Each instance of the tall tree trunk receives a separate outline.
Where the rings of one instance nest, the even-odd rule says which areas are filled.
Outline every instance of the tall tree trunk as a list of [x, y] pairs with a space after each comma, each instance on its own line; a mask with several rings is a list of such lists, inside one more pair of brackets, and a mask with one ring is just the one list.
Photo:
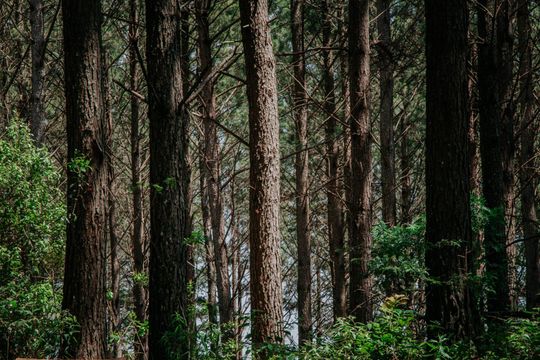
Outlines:
[[392, 56], [391, 19], [391, 12], [390, 10], [391, 0], [377, 0], [377, 25], [379, 37], [378, 50], [380, 65], [380, 130], [381, 164], [382, 200], [382, 209], [383, 221], [389, 226], [394, 226], [396, 222], [395, 159], [394, 149], [393, 108], [394, 69]]
[[[208, 81], [201, 92], [201, 112], [203, 116], [204, 140], [204, 149], [201, 174], [206, 180], [205, 197], [208, 204], [211, 227], [211, 239], [214, 253], [219, 306], [220, 321], [226, 340], [233, 335], [228, 331], [224, 331], [227, 324], [233, 321], [233, 310], [229, 277], [228, 258], [227, 249], [225, 241], [223, 209], [220, 185], [220, 157], [218, 136], [217, 132], [214, 87], [214, 81]], [[198, 40], [201, 74], [210, 74], [213, 68], [211, 47], [212, 43], [209, 25], [210, 0], [198, 0], [197, 5]]]
[[[268, 18], [268, 0], [240, 0], [240, 11], [247, 83], [247, 93], [249, 105], [250, 149], [250, 283], [251, 296], [252, 340], [255, 350], [265, 343], [281, 342], [283, 337], [280, 243], [279, 215], [280, 195], [279, 123], [277, 101], [277, 85], [274, 58]], [[264, 350], [259, 356], [264, 359], [269, 355]]]
[[307, 97], [305, 71], [304, 26], [304, 0], [291, 0], [291, 26], [292, 42], [293, 92], [293, 108], [296, 130], [296, 157], [295, 161], [296, 179], [296, 224], [297, 246], [297, 268], [298, 274], [297, 283], [298, 299], [297, 306], [298, 314], [299, 344], [303, 344], [311, 339], [312, 327], [311, 272], [311, 242], [309, 218], [310, 214], [309, 181], [309, 166], [308, 151], [303, 149], [307, 148]]
[[[150, 257], [149, 320], [150, 324], [149, 343], [149, 358], [162, 360], [189, 356], [190, 333], [188, 307], [188, 245], [182, 240], [189, 236], [190, 225], [189, 212], [189, 170], [187, 164], [187, 125], [183, 103], [182, 59], [179, 16], [182, 2], [171, 0], [146, 0], [147, 53], [148, 71], [148, 107], [150, 126], [150, 182], [151, 186], [150, 203], [151, 228]], [[163, 337], [173, 331], [183, 332], [183, 340], [164, 341]], [[181, 318], [178, 322], [176, 316]]]
[[[348, 60], [348, 52], [346, 49], [348, 41], [348, 30], [346, 25], [347, 19], [347, 3], [343, 2], [338, 8], [338, 32], [342, 40], [342, 50], [339, 56], [341, 84], [341, 94], [343, 101], [342, 124], [343, 122], [343, 152], [342, 169], [343, 179], [342, 183], [344, 195], [343, 220], [343, 228], [350, 240], [351, 218], [350, 214], [351, 194], [351, 135], [349, 123], [351, 114]], [[344, 258], [345, 268], [347, 263], [347, 253], [344, 253]], [[347, 288], [347, 279], [345, 278], [345, 285]], [[344, 245], [346, 241], [344, 235]]]
[[38, 146], [42, 142], [46, 125], [46, 120], [44, 112], [44, 101], [43, 96], [45, 48], [44, 25], [43, 4], [42, 0], [30, 0], [30, 18], [32, 41], [32, 86], [30, 102], [31, 102], [31, 128], [33, 137]]
[[411, 168], [409, 140], [409, 126], [408, 115], [405, 110], [403, 117], [400, 123], [400, 134], [401, 138], [400, 143], [400, 186], [401, 190], [400, 207], [401, 211], [400, 218], [400, 224], [409, 224], [412, 220], [412, 197], [411, 174]]
[[371, 132], [369, 108], [370, 51], [369, 36], [369, 0], [349, 0], [349, 70], [351, 114], [350, 118], [351, 144], [351, 198], [350, 211], [351, 215], [350, 234], [350, 298], [349, 305], [350, 313], [360, 322], [370, 321], [372, 317], [372, 303], [371, 294], [372, 280], [367, 267], [371, 257], [371, 169]]
[[[145, 265], [145, 252], [146, 242], [143, 233], [143, 195], [142, 191], [140, 141], [140, 123], [139, 119], [140, 109], [139, 100], [135, 94], [138, 90], [139, 74], [137, 66], [137, 51], [139, 35], [138, 26], [138, 9], [137, 0], [130, 0], [129, 4], [130, 8], [129, 45], [129, 64], [130, 88], [131, 92], [130, 99], [130, 115], [131, 137], [130, 141], [131, 153], [131, 186], [132, 190], [133, 224], [131, 239], [134, 279], [133, 288], [134, 310], [137, 321], [143, 323], [147, 318], [146, 308], [147, 302], [147, 292], [144, 282], [140, 280], [140, 275], [146, 274], [148, 269]], [[134, 345], [135, 355], [137, 360], [144, 360], [148, 358], [148, 339], [146, 335], [137, 337]]]
[[520, 165], [521, 207], [521, 222], [523, 234], [525, 241], [526, 285], [526, 304], [528, 311], [540, 305], [540, 266], [539, 243], [535, 202], [535, 192], [537, 181], [535, 173], [536, 169], [534, 155], [534, 147], [536, 130], [533, 112], [534, 108], [532, 54], [531, 30], [528, 0], [518, 0], [517, 19], [519, 42], [519, 52], [520, 56], [519, 65], [520, 90], [521, 130], [520, 140], [521, 144]]
[[514, 0], [499, 0], [497, 4], [498, 8], [496, 17], [497, 27], [497, 53], [498, 71], [497, 75], [500, 82], [499, 93], [499, 99], [501, 100], [502, 148], [504, 204], [504, 217], [506, 225], [505, 235], [508, 260], [508, 283], [511, 310], [517, 310], [518, 295], [517, 290], [517, 270], [516, 266], [517, 254], [517, 248], [514, 242], [516, 230], [515, 211], [515, 196], [514, 187], [515, 183], [514, 168], [515, 149], [514, 130], [514, 122], [515, 106], [514, 102], [513, 67], [514, 60], [513, 55], [513, 34]]
[[486, 272], [492, 282], [493, 292], [487, 296], [488, 311], [504, 311], [510, 309], [509, 284], [508, 277], [509, 273], [508, 256], [506, 250], [507, 239], [506, 235], [505, 216], [506, 204], [508, 196], [506, 160], [507, 154], [507, 143], [505, 139], [508, 135], [508, 129], [503, 120], [504, 114], [506, 87], [505, 79], [506, 75], [499, 52], [501, 39], [499, 29], [500, 21], [489, 17], [496, 13], [498, 17], [504, 16], [497, 0], [480, 0], [478, 7], [478, 31], [480, 39], [478, 59], [478, 71], [480, 123], [480, 144], [482, 167], [483, 193], [487, 207], [492, 211], [485, 228], [485, 234]]
[[[107, 207], [106, 211], [109, 246], [110, 253], [106, 255], [110, 259], [109, 270], [110, 282], [106, 287], [111, 290], [112, 296], [109, 306], [110, 317], [108, 318], [109, 334], [117, 331], [120, 324], [120, 277], [119, 240], [116, 231], [116, 214], [115, 187], [115, 176], [113, 164], [113, 133], [112, 110], [110, 100], [110, 88], [106, 47], [102, 44], [101, 51], [101, 56], [103, 108], [105, 120], [106, 146], [107, 187]], [[110, 346], [109, 351], [109, 356], [117, 358], [121, 357], [121, 348], [119, 342], [113, 342]]]
[[64, 67], [67, 127], [68, 157], [68, 171], [67, 200], [68, 216], [64, 282], [62, 307], [74, 315], [80, 326], [74, 343], [64, 344], [62, 351], [62, 357], [81, 358], [104, 358], [106, 352], [105, 297], [106, 228], [107, 180], [106, 147], [108, 143], [102, 91], [101, 44], [101, 1], [90, 1], [74, 0], [63, 2]]
[[472, 315], [478, 310], [466, 283], [469, 269], [466, 259], [473, 241], [471, 223], [468, 138], [468, 104], [467, 73], [468, 45], [467, 41], [468, 23], [467, 1], [463, 0], [448, 2], [437, 2], [426, 0], [426, 40], [427, 80], [426, 159], [426, 238], [427, 244], [426, 261], [429, 277], [435, 280], [428, 283], [426, 290], [426, 318], [428, 322], [438, 322], [440, 327], [428, 327], [428, 336], [433, 339], [442, 331], [453, 339], [474, 335], [476, 325]]
[[328, 49], [323, 51], [323, 70], [324, 107], [326, 115], [326, 121], [327, 167], [327, 174], [328, 178], [326, 186], [327, 200], [327, 213], [329, 246], [331, 262], [333, 301], [333, 311], [334, 319], [347, 316], [347, 307], [345, 273], [344, 244], [344, 230], [342, 200], [343, 189], [339, 177], [339, 166], [340, 148], [338, 140], [339, 136], [337, 121], [335, 87], [332, 51], [330, 51], [332, 34], [332, 17], [329, 0], [322, 0], [321, 7], [324, 18], [322, 29], [323, 39], [322, 47]]

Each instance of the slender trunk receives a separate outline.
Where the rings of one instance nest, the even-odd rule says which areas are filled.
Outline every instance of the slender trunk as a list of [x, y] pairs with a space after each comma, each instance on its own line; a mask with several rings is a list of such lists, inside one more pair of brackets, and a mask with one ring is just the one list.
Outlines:
[[468, 45], [467, 41], [468, 21], [467, 0], [448, 2], [435, 2], [426, 0], [426, 40], [427, 80], [426, 159], [426, 239], [427, 243], [426, 264], [430, 278], [436, 280], [428, 282], [426, 290], [426, 318], [428, 322], [437, 322], [441, 327], [428, 327], [428, 336], [435, 339], [441, 332], [453, 339], [470, 338], [474, 336], [480, 325], [473, 316], [479, 311], [472, 293], [465, 282], [470, 270], [466, 260], [473, 241], [471, 223], [468, 136], [468, 107], [467, 71]]
[[[147, 53], [148, 71], [148, 108], [150, 124], [150, 182], [151, 186], [150, 203], [151, 223], [149, 313], [150, 326], [149, 341], [149, 358], [163, 360], [179, 357], [188, 357], [190, 352], [190, 326], [188, 303], [191, 297], [188, 286], [190, 278], [188, 259], [188, 246], [183, 240], [189, 236], [190, 227], [189, 206], [189, 183], [190, 177], [187, 161], [187, 130], [186, 109], [182, 103], [183, 93], [181, 46], [179, 13], [183, 2], [172, 0], [146, 0]], [[164, 341], [163, 337], [172, 332], [181, 332], [182, 340]]]
[[[268, 19], [268, 4], [266, 0], [240, 0], [240, 11], [247, 83], [247, 91], [249, 106], [250, 146], [250, 284], [251, 296], [252, 340], [254, 348], [258, 349], [265, 343], [281, 342], [283, 338], [283, 330], [279, 217], [280, 193], [279, 121], [278, 117], [276, 72]], [[269, 357], [268, 351], [261, 351], [260, 358]]]
[[[220, 160], [219, 143], [217, 131], [214, 89], [214, 81], [209, 81], [204, 87], [201, 93], [201, 112], [203, 116], [204, 140], [204, 151], [201, 166], [201, 176], [205, 176], [206, 184], [206, 200], [208, 204], [211, 227], [211, 239], [215, 261], [215, 266], [219, 305], [220, 323], [226, 340], [232, 336], [231, 331], [224, 331], [227, 324], [233, 321], [233, 312], [229, 277], [228, 256], [224, 235], [224, 226], [223, 209], [220, 185]], [[197, 4], [198, 42], [201, 74], [209, 74], [213, 68], [209, 22], [210, 0], [199, 0]]]
[[293, 57], [292, 55], [293, 78], [293, 108], [296, 131], [296, 157], [295, 161], [296, 179], [296, 224], [297, 246], [297, 268], [298, 274], [297, 283], [298, 299], [297, 306], [298, 314], [299, 344], [303, 344], [311, 339], [312, 327], [311, 280], [311, 243], [309, 219], [310, 213], [309, 206], [310, 202], [309, 193], [309, 166], [308, 151], [304, 150], [307, 146], [307, 98], [305, 72], [304, 23], [304, 0], [291, 0], [291, 28]]
[[382, 200], [382, 209], [383, 221], [389, 226], [394, 226], [396, 222], [395, 162], [394, 147], [393, 112], [393, 95], [394, 81], [392, 51], [391, 26], [391, 12], [390, 10], [391, 0], [377, 0], [377, 25], [379, 36], [378, 51], [380, 63], [380, 130], [381, 164]]
[[90, 1], [74, 0], [63, 2], [64, 67], [67, 127], [68, 163], [67, 205], [68, 211], [66, 254], [62, 307], [74, 315], [80, 326], [80, 331], [75, 334], [75, 341], [64, 345], [61, 352], [63, 357], [72, 358], [104, 358], [106, 353], [105, 322], [106, 296], [105, 292], [106, 264], [106, 241], [107, 167], [105, 150], [108, 143], [103, 105], [101, 55], [101, 1]]
[[[326, 184], [327, 202], [327, 212], [329, 247], [331, 263], [334, 320], [347, 315], [344, 250], [344, 231], [342, 201], [342, 194], [343, 190], [339, 177], [339, 166], [340, 148], [338, 140], [339, 134], [337, 123], [335, 88], [333, 65], [333, 58], [331, 50], [324, 50], [323, 55], [323, 70], [324, 108], [327, 119], [325, 128], [326, 132], [327, 156], [327, 175], [328, 179]], [[331, 48], [332, 29], [331, 25], [332, 17], [329, 0], [322, 0], [321, 7], [322, 13], [325, 14], [322, 28], [323, 40], [322, 48]]]
[[498, 9], [496, 17], [497, 29], [497, 56], [498, 70], [497, 75], [499, 82], [499, 98], [501, 102], [501, 127], [502, 146], [503, 178], [504, 204], [504, 212], [506, 248], [508, 259], [508, 280], [510, 308], [516, 311], [518, 302], [517, 285], [517, 270], [516, 266], [517, 254], [517, 248], [514, 242], [516, 230], [515, 213], [515, 200], [514, 185], [515, 181], [514, 170], [515, 147], [514, 134], [514, 112], [515, 114], [513, 75], [513, 23], [514, 0], [499, 0], [497, 4]]
[[31, 101], [31, 128], [33, 137], [38, 146], [42, 142], [45, 130], [47, 124], [44, 112], [44, 101], [43, 96], [44, 74], [45, 46], [44, 27], [43, 4], [42, 0], [30, 0], [30, 19], [32, 39], [32, 47], [31, 51], [32, 61], [32, 85], [30, 103]]
[[[131, 243], [133, 262], [133, 270], [134, 276], [133, 289], [134, 309], [137, 322], [144, 323], [147, 318], [146, 310], [147, 298], [147, 293], [144, 282], [141, 279], [141, 275], [146, 274], [148, 269], [145, 265], [145, 261], [144, 250], [146, 246], [146, 242], [143, 236], [143, 201], [141, 171], [140, 138], [140, 132], [139, 117], [140, 109], [139, 100], [135, 94], [138, 90], [139, 74], [137, 67], [137, 50], [139, 35], [138, 29], [137, 0], [130, 0], [129, 4], [130, 8], [129, 45], [129, 81], [131, 93], [130, 100], [130, 120], [131, 132], [130, 136], [131, 158], [131, 176], [133, 223], [131, 238]], [[144, 360], [148, 358], [148, 339], [146, 335], [138, 336], [134, 344], [135, 355], [137, 360]]]
[[[108, 319], [109, 325], [109, 334], [116, 332], [120, 324], [120, 263], [118, 251], [119, 249], [119, 243], [116, 231], [116, 211], [114, 174], [113, 159], [113, 135], [112, 112], [110, 100], [110, 89], [108, 69], [107, 54], [106, 50], [102, 44], [101, 53], [101, 64], [102, 74], [101, 74], [103, 102], [103, 109], [105, 121], [105, 129], [107, 142], [106, 147], [107, 187], [107, 212], [106, 210], [108, 236], [110, 251], [110, 270], [110, 283], [107, 287], [110, 289], [112, 296], [109, 300], [110, 301], [109, 308], [110, 318]], [[115, 342], [110, 345], [109, 354], [113, 357], [117, 358], [121, 357], [120, 343]]]
[[372, 317], [372, 303], [371, 294], [372, 280], [368, 270], [368, 266], [371, 256], [371, 167], [371, 132], [369, 108], [369, 85], [370, 73], [369, 54], [370, 50], [369, 37], [369, 0], [349, 0], [349, 73], [351, 114], [350, 118], [351, 140], [351, 198], [350, 211], [351, 215], [350, 234], [350, 298], [349, 305], [350, 313], [360, 322], [370, 321]]
[[519, 52], [520, 56], [519, 65], [520, 90], [521, 130], [520, 140], [521, 144], [520, 166], [521, 202], [521, 221], [523, 236], [525, 240], [526, 286], [526, 304], [528, 311], [540, 305], [540, 266], [539, 243], [535, 202], [535, 191], [537, 182], [535, 173], [536, 169], [534, 156], [535, 152], [534, 146], [536, 129], [533, 112], [534, 108], [532, 54], [531, 29], [528, 4], [528, 0], [518, 0], [517, 20], [519, 39]]
[[[204, 156], [204, 151], [202, 151], [200, 157], [200, 180], [201, 202], [201, 208], [203, 224], [203, 231], [205, 239], [206, 270], [207, 280], [207, 303], [209, 322], [212, 324], [218, 324], [218, 305], [216, 293], [216, 269], [214, 249], [212, 239], [212, 230], [211, 215], [208, 197], [208, 180], [206, 174]], [[200, 149], [205, 149], [206, 140], [203, 136], [200, 143]], [[215, 343], [210, 344], [214, 350], [217, 350], [217, 344]]]
[[508, 190], [505, 178], [506, 150], [505, 139], [508, 130], [504, 124], [504, 100], [506, 83], [504, 83], [505, 73], [499, 73], [503, 68], [498, 52], [500, 32], [497, 30], [501, 24], [498, 20], [490, 18], [490, 14], [495, 14], [495, 8], [498, 17], [505, 16], [500, 14], [499, 1], [493, 0], [480, 0], [478, 8], [478, 30], [480, 41], [478, 48], [478, 79], [480, 100], [479, 104], [480, 116], [480, 145], [482, 165], [483, 194], [486, 202], [486, 206], [492, 211], [485, 228], [486, 273], [491, 280], [492, 291], [487, 297], [488, 311], [505, 311], [510, 309], [509, 284], [509, 265], [506, 247], [507, 242], [505, 220], [505, 213]]
[[400, 173], [401, 201], [400, 207], [401, 211], [401, 216], [400, 223], [404, 225], [411, 223], [412, 219], [412, 196], [411, 167], [409, 141], [409, 124], [407, 112], [405, 110], [400, 126], [400, 131], [401, 135], [400, 146]]

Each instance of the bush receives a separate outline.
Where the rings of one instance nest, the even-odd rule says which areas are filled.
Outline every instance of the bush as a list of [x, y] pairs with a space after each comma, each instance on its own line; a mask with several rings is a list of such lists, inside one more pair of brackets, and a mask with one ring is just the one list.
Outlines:
[[61, 282], [56, 279], [63, 275], [63, 258], [65, 239], [65, 222], [66, 212], [63, 193], [59, 190], [61, 177], [59, 172], [50, 159], [46, 150], [35, 147], [26, 127], [14, 121], [0, 137], [0, 357], [12, 358], [16, 356], [41, 357], [54, 356], [58, 350], [61, 333], [68, 337], [75, 329], [74, 319], [61, 311]]

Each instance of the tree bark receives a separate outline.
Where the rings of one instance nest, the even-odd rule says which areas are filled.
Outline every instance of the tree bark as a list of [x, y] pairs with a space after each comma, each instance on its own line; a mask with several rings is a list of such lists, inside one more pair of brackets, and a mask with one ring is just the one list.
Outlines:
[[[509, 269], [509, 263], [506, 248], [507, 238], [505, 222], [505, 216], [509, 194], [508, 181], [508, 143], [512, 141], [506, 138], [513, 133], [508, 127], [505, 111], [505, 100], [508, 84], [507, 74], [500, 50], [504, 45], [499, 28], [503, 25], [498, 18], [506, 15], [501, 14], [506, 6], [499, 7], [499, 0], [480, 0], [478, 7], [478, 30], [480, 41], [478, 48], [478, 70], [480, 126], [480, 147], [482, 166], [483, 193], [487, 207], [492, 211], [485, 228], [486, 273], [489, 277], [494, 291], [487, 296], [487, 303], [489, 311], [506, 311], [510, 310]], [[491, 14], [497, 13], [497, 19], [490, 18]]]
[[[252, 340], [255, 350], [265, 343], [281, 342], [283, 337], [280, 243], [279, 220], [280, 190], [279, 124], [277, 102], [277, 88], [274, 58], [268, 18], [268, 4], [266, 0], [240, 0], [240, 11], [247, 83], [247, 93], [249, 105], [250, 147], [250, 283], [251, 296]], [[269, 355], [264, 350], [259, 356], [264, 359]]]
[[[344, 239], [344, 228], [342, 202], [343, 187], [341, 186], [339, 170], [340, 148], [338, 140], [339, 136], [337, 121], [335, 88], [333, 65], [333, 58], [331, 50], [324, 50], [323, 55], [323, 73], [324, 105], [326, 120], [326, 134], [327, 154], [326, 158], [328, 179], [326, 184], [327, 202], [327, 212], [329, 247], [331, 263], [334, 321], [338, 318], [347, 316], [347, 295], [345, 278]], [[332, 32], [332, 17], [329, 0], [322, 0], [321, 7], [324, 18], [322, 27], [323, 41], [322, 46], [327, 49], [331, 48]]]
[[31, 79], [32, 85], [30, 103], [31, 101], [31, 126], [32, 134], [36, 144], [41, 145], [47, 123], [44, 112], [44, 101], [43, 97], [45, 48], [44, 26], [43, 5], [42, 0], [30, 0], [30, 19], [32, 39], [31, 58], [32, 56], [32, 74]]
[[61, 353], [63, 357], [78, 358], [105, 358], [107, 345], [105, 337], [106, 327], [105, 315], [106, 303], [105, 284], [106, 240], [107, 168], [105, 151], [108, 143], [105, 117], [103, 106], [101, 55], [101, 1], [63, 1], [64, 65], [68, 153], [68, 168], [67, 200], [68, 216], [64, 282], [62, 307], [74, 315], [80, 326], [80, 331], [76, 333], [74, 343], [64, 344]]
[[[129, 71], [131, 95], [130, 98], [130, 122], [131, 132], [130, 136], [131, 158], [131, 183], [132, 191], [133, 225], [131, 237], [131, 245], [133, 261], [133, 267], [134, 277], [133, 290], [134, 310], [137, 321], [143, 323], [147, 318], [146, 305], [147, 307], [147, 290], [143, 281], [137, 280], [138, 276], [146, 274], [148, 269], [145, 265], [145, 255], [146, 242], [143, 233], [143, 200], [141, 170], [140, 127], [140, 123], [139, 119], [140, 109], [139, 100], [135, 94], [138, 90], [139, 74], [137, 67], [137, 51], [139, 35], [138, 26], [138, 17], [137, 13], [138, 9], [137, 0], [130, 0], [129, 4], [130, 8], [129, 45]], [[148, 339], [146, 335], [137, 338], [134, 345], [135, 355], [137, 360], [144, 360], [148, 358]]]
[[437, 2], [426, 0], [426, 40], [427, 80], [426, 159], [426, 239], [427, 243], [426, 264], [430, 278], [435, 279], [426, 285], [426, 319], [428, 323], [437, 322], [439, 326], [428, 326], [428, 336], [435, 339], [441, 332], [453, 339], [470, 338], [475, 335], [478, 324], [472, 316], [478, 313], [475, 300], [466, 283], [469, 270], [466, 259], [471, 248], [473, 238], [471, 224], [468, 136], [468, 104], [467, 73], [468, 45], [467, 41], [468, 23], [467, 1], [463, 0], [448, 2]]
[[[201, 174], [205, 179], [207, 187], [203, 190], [209, 209], [211, 228], [211, 240], [215, 262], [215, 266], [219, 305], [220, 323], [226, 340], [232, 336], [231, 332], [225, 331], [225, 325], [233, 321], [233, 310], [229, 277], [228, 254], [224, 236], [224, 228], [223, 209], [220, 185], [220, 158], [219, 143], [217, 131], [214, 89], [214, 81], [208, 81], [201, 92], [201, 112], [203, 116], [204, 140], [204, 148]], [[209, 16], [211, 0], [197, 0], [197, 12], [199, 57], [201, 69], [201, 75], [211, 73], [213, 69], [211, 46], [212, 42], [210, 35]]]
[[372, 317], [372, 303], [371, 294], [372, 280], [368, 270], [368, 264], [371, 258], [371, 169], [371, 132], [369, 108], [370, 51], [369, 36], [369, 0], [349, 0], [349, 77], [351, 114], [350, 119], [351, 143], [351, 195], [350, 214], [351, 218], [350, 231], [350, 297], [349, 306], [350, 312], [357, 321], [364, 322], [370, 321]]
[[410, 148], [409, 143], [409, 125], [408, 116], [405, 111], [400, 126], [401, 139], [400, 144], [400, 175], [401, 199], [400, 207], [401, 211], [400, 218], [400, 223], [404, 225], [411, 223], [412, 219], [412, 197], [411, 174]]
[[380, 80], [380, 130], [381, 164], [382, 200], [382, 211], [383, 221], [389, 226], [394, 226], [396, 222], [395, 159], [394, 146], [393, 113], [393, 107], [394, 69], [392, 56], [391, 19], [391, 12], [390, 10], [391, 0], [377, 0], [377, 25], [379, 37], [378, 49], [380, 69], [379, 68]]
[[523, 236], [525, 240], [526, 286], [526, 304], [528, 311], [540, 305], [540, 266], [539, 243], [535, 202], [535, 192], [537, 181], [535, 172], [537, 167], [534, 157], [535, 153], [534, 147], [536, 130], [534, 115], [533, 77], [532, 56], [531, 27], [529, 16], [528, 0], [519, 0], [517, 4], [517, 20], [519, 43], [519, 52], [520, 56], [519, 63], [520, 93], [521, 126], [520, 139], [521, 146], [520, 163], [521, 207], [521, 221]]
[[[190, 176], [187, 161], [187, 123], [185, 117], [186, 110], [183, 104], [182, 57], [180, 31], [180, 10], [183, 3], [173, 0], [146, 0], [147, 57], [148, 71], [148, 107], [150, 126], [150, 210], [151, 226], [150, 259], [149, 316], [150, 327], [149, 340], [149, 358], [162, 360], [189, 356], [191, 338], [190, 334], [188, 306], [189, 299], [188, 288], [189, 277], [188, 246], [185, 242], [190, 230], [189, 205], [190, 198], [189, 189]], [[164, 341], [165, 336], [181, 336], [182, 340]]]
[[296, 131], [296, 153], [295, 160], [296, 182], [296, 224], [297, 246], [297, 284], [298, 300], [297, 304], [298, 316], [299, 344], [303, 344], [311, 339], [312, 331], [311, 271], [311, 259], [310, 212], [309, 206], [310, 202], [309, 191], [309, 152], [303, 149], [307, 148], [307, 97], [305, 73], [304, 22], [304, 0], [291, 0], [291, 18], [293, 82], [293, 109]]

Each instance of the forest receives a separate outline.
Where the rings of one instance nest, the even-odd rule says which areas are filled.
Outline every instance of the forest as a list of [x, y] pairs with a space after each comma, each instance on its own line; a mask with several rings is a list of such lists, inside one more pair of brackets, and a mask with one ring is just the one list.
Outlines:
[[294, 360], [540, 359], [540, 192], [540, 0], [0, 0], [0, 359], [131, 359], [135, 360], [224, 359]]

